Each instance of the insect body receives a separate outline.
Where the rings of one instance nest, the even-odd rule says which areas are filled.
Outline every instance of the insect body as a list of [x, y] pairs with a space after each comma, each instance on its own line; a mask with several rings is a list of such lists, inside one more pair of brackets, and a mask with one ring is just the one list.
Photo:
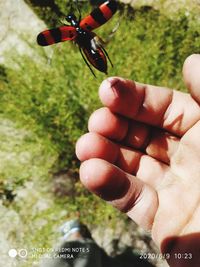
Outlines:
[[106, 51], [99, 40], [96, 34], [92, 31], [107, 22], [113, 15], [117, 9], [117, 5], [116, 1], [111, 0], [105, 2], [97, 8], [92, 11], [88, 16], [81, 20], [81, 18], [77, 19], [74, 14], [69, 14], [65, 19], [72, 25], [64, 25], [58, 28], [51, 29], [43, 31], [37, 36], [37, 40], [38, 44], [42, 46], [46, 46], [65, 41], [70, 40], [74, 41], [79, 47], [82, 56], [85, 62], [90, 69], [94, 76], [95, 75], [90, 65], [91, 64], [97, 69], [102, 72], [107, 73], [107, 57], [110, 62], [112, 66], [112, 64]]

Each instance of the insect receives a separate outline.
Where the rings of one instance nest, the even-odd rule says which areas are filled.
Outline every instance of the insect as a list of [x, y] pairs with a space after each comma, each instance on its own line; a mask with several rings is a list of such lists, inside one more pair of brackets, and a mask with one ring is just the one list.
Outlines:
[[70, 40], [75, 42], [78, 46], [81, 54], [85, 62], [94, 76], [96, 77], [90, 65], [90, 64], [99, 71], [107, 74], [107, 57], [112, 66], [113, 66], [108, 54], [100, 41], [98, 36], [92, 31], [97, 28], [106, 23], [114, 14], [117, 10], [117, 2], [113, 0], [105, 2], [91, 12], [89, 15], [82, 19], [81, 18], [80, 9], [79, 12], [79, 19], [72, 13], [66, 16], [66, 21], [72, 25], [65, 25], [55, 28], [43, 31], [37, 36], [37, 43], [42, 46], [46, 46], [61, 42]]

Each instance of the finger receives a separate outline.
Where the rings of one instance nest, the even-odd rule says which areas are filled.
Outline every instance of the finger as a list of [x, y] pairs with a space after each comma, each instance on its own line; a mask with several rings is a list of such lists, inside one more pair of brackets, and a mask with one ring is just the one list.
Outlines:
[[133, 119], [158, 127], [162, 128], [178, 136], [182, 136], [186, 131], [200, 119], [200, 108], [190, 95], [180, 92], [171, 90], [166, 88], [140, 84], [139, 83], [135, 83], [129, 80], [125, 80], [115, 77], [106, 80], [101, 84], [99, 93], [102, 103], [113, 112], [124, 116]]
[[159, 161], [169, 164], [173, 156], [176, 152], [177, 151], [180, 140], [179, 138], [173, 135], [169, 134], [169, 132], [164, 131], [154, 127], [150, 127], [144, 124], [136, 122], [134, 122], [129, 126], [127, 135], [126, 136], [124, 140], [125, 144], [132, 147], [143, 151], [148, 155]]
[[126, 136], [128, 128], [128, 121], [127, 119], [122, 117], [123, 116], [113, 114], [108, 108], [104, 107], [95, 111], [90, 117], [88, 124], [88, 128], [90, 132], [95, 132], [99, 133], [99, 134], [114, 140], [119, 141], [123, 139]]
[[187, 180], [188, 184], [195, 185], [195, 189], [197, 188], [200, 183], [199, 177], [200, 169], [199, 158], [200, 160], [200, 144], [199, 140], [200, 126], [200, 121], [198, 121], [182, 138], [178, 149], [173, 161], [176, 164], [173, 164], [173, 170], [174, 172], [179, 174], [180, 177], [184, 177], [185, 180]]
[[177, 152], [180, 141], [180, 139], [168, 133], [163, 131], [155, 130], [156, 131], [152, 131], [151, 138], [151, 139], [146, 148], [146, 153], [150, 156], [154, 158], [167, 164], [170, 164], [171, 160], [172, 160], [175, 153]]
[[140, 149], [140, 150], [144, 148], [149, 139], [150, 132], [150, 128], [148, 125], [134, 121], [126, 119], [126, 118], [119, 115], [112, 113], [108, 108], [104, 107], [95, 111], [90, 117], [88, 124], [88, 128], [90, 132], [95, 132], [108, 138], [117, 141], [121, 141], [125, 144], [134, 148]]
[[99, 159], [91, 159], [82, 163], [80, 170], [80, 178], [82, 182], [87, 189], [101, 197], [103, 199], [110, 202], [112, 205], [121, 211], [124, 212], [132, 219], [141, 226], [146, 229], [151, 229], [158, 206], [158, 200], [156, 191], [152, 188], [144, 183], [140, 180], [135, 177], [128, 174], [124, 172], [115, 166], [103, 160]]
[[[155, 188], [159, 185], [163, 178], [169, 170], [168, 166], [138, 151], [116, 144], [97, 134], [93, 133], [88, 133], [83, 136], [78, 140], [76, 148], [76, 153], [79, 160], [83, 161], [94, 158], [99, 158], [113, 163], [126, 172], [137, 175], [139, 175], [140, 179], [144, 181]], [[90, 146], [87, 145], [90, 144]]]
[[193, 54], [186, 59], [183, 68], [183, 74], [184, 80], [193, 98], [200, 104], [200, 54]]
[[113, 113], [107, 108], [101, 108], [93, 113], [90, 118], [88, 127], [91, 132], [95, 132], [108, 138], [117, 141], [121, 141], [121, 144], [138, 150], [145, 151], [148, 155], [157, 159], [158, 160], [169, 164], [172, 157], [176, 151], [180, 140], [176, 137], [166, 132], [154, 127], [138, 122], [132, 120], [128, 120], [123, 117]]
[[125, 147], [120, 147], [119, 154], [116, 162], [115, 163], [119, 168], [126, 172], [134, 175], [140, 178], [142, 181], [156, 189], [160, 186], [160, 184], [166, 176], [169, 171], [169, 166], [149, 156], [135, 150], [132, 150]]
[[91, 158], [101, 158], [112, 163], [114, 163], [117, 159], [119, 152], [119, 148], [118, 146], [107, 139], [97, 134], [88, 133], [84, 135], [77, 141], [76, 148], [76, 154], [78, 158], [80, 161], [84, 161]]

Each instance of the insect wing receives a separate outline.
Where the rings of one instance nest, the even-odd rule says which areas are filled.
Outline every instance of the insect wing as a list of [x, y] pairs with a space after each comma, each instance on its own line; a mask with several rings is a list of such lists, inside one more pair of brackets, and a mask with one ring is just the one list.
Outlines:
[[38, 34], [37, 39], [37, 43], [42, 46], [46, 46], [54, 44], [60, 42], [62, 42], [75, 39], [77, 35], [76, 29], [74, 27], [70, 26], [60, 26], [62, 27], [46, 30]]
[[105, 2], [97, 8], [95, 9], [86, 17], [80, 22], [80, 27], [84, 29], [85, 30], [90, 31], [96, 28], [97, 28], [105, 23], [113, 16], [117, 9], [117, 2], [113, 0], [109, 1], [107, 1]]

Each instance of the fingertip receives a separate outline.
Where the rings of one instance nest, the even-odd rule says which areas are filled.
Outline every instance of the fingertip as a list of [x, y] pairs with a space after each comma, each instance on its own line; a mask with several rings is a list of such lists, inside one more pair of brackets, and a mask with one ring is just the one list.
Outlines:
[[95, 132], [110, 139], [119, 141], [121, 140], [126, 136], [128, 128], [128, 120], [111, 112], [109, 108], [105, 107], [104, 107], [97, 110], [90, 116], [88, 124], [88, 130], [91, 132]]
[[80, 139], [81, 141], [82, 136], [80, 137], [79, 138], [76, 142], [75, 147], [75, 152], [76, 156], [80, 161], [79, 149], [80, 143]]
[[190, 93], [195, 100], [199, 103], [200, 103], [200, 54], [193, 54], [186, 58], [186, 59], [183, 66], [183, 77], [186, 85], [190, 92]]
[[119, 147], [115, 144], [109, 140], [102, 136], [96, 133], [87, 133], [81, 137], [77, 142], [76, 147], [76, 154], [78, 158], [80, 161], [84, 161], [93, 158], [100, 158], [108, 161], [112, 163], [117, 159], [119, 151]]
[[105, 114], [108, 109], [109, 108], [103, 107], [101, 108], [100, 108], [94, 111], [91, 115], [88, 122], [88, 130], [91, 132], [98, 132], [100, 135], [101, 127], [104, 120], [104, 125], [105, 123], [106, 118], [104, 114]]
[[89, 182], [90, 182], [89, 176], [90, 178], [90, 161], [91, 163], [93, 159], [89, 159], [91, 160], [85, 160], [85, 161], [81, 163], [79, 171], [80, 179], [82, 183], [85, 187], [89, 189], [90, 188], [89, 184], [90, 186]]
[[103, 199], [107, 201], [110, 201], [117, 198], [121, 196], [122, 192], [124, 192], [124, 188], [126, 185], [127, 179], [124, 172], [115, 166], [104, 160], [96, 158], [94, 158], [83, 162], [81, 165], [80, 170], [80, 179], [83, 185], [90, 191], [101, 197]]
[[93, 159], [89, 159], [83, 162], [82, 163], [80, 167], [80, 179], [83, 184], [90, 190], [95, 189], [100, 186], [104, 185], [106, 181], [105, 180], [104, 178], [107, 177], [108, 172], [109, 170], [107, 162], [101, 159], [97, 158], [91, 158]]
[[77, 157], [80, 161], [83, 161], [83, 158], [85, 158], [85, 153], [84, 148], [85, 140], [89, 139], [88, 138], [88, 134], [87, 133], [83, 135], [77, 140], [75, 148], [75, 153]]
[[114, 86], [114, 85], [120, 81], [123, 81], [124, 79], [120, 77], [115, 76], [111, 76], [113, 77], [110, 77], [106, 79], [101, 83], [100, 87], [105, 87], [105, 88]]
[[112, 107], [113, 103], [114, 104], [118, 97], [118, 93], [116, 89], [116, 85], [122, 81], [122, 79], [118, 77], [110, 77], [108, 78], [102, 82], [99, 88], [99, 95], [102, 102], [105, 106]]
[[89, 133], [85, 133], [87, 134], [82, 135], [78, 140], [76, 144], [76, 153], [77, 157], [80, 161], [84, 161], [87, 160], [93, 156], [94, 152], [95, 151], [90, 148], [95, 147], [96, 147], [96, 143], [98, 143], [98, 139], [96, 135]]
[[183, 65], [183, 72], [186, 66], [187, 67], [191, 65], [191, 62], [193, 65], [194, 61], [199, 60], [200, 56], [200, 54], [192, 54], [186, 58]]
[[136, 83], [133, 81], [117, 77], [111, 77], [103, 81], [99, 89], [99, 93], [100, 99], [104, 106], [108, 107], [112, 112], [117, 113], [124, 116], [129, 118], [133, 118], [138, 111], [139, 107], [142, 102], [144, 94], [142, 89], [141, 91], [140, 88], [137, 88]]

